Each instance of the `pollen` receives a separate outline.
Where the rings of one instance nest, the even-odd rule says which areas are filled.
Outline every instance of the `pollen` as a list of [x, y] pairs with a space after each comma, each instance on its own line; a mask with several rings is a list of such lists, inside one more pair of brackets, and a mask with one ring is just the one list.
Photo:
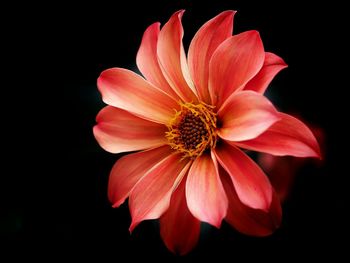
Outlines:
[[180, 103], [181, 109], [175, 113], [174, 117], [169, 122], [167, 126], [169, 130], [166, 134], [169, 144], [173, 149], [183, 154], [183, 158], [194, 158], [201, 155], [205, 150], [216, 147], [216, 115], [213, 111], [214, 107], [201, 102], [199, 104], [185, 103]]

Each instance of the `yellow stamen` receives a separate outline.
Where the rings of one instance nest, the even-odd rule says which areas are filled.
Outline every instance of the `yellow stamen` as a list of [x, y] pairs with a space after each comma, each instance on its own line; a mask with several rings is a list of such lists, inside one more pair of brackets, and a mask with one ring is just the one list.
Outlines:
[[208, 105], [202, 102], [198, 104], [180, 102], [181, 109], [180, 111], [176, 111], [174, 117], [169, 122], [167, 126], [169, 130], [165, 135], [168, 140], [170, 147], [177, 151], [183, 153], [183, 158], [194, 158], [201, 155], [206, 149], [213, 148], [215, 147], [217, 139], [216, 132], [216, 115], [213, 110], [215, 106]]

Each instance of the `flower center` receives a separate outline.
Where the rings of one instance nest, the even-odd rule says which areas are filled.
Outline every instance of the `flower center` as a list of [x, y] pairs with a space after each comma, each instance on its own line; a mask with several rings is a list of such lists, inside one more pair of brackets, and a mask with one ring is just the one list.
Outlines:
[[202, 154], [207, 149], [214, 148], [216, 144], [216, 115], [213, 111], [213, 107], [202, 102], [198, 104], [186, 103], [180, 103], [181, 107], [181, 110], [176, 112], [173, 118], [172, 118], [167, 126], [169, 130], [166, 134], [166, 139], [167, 137], [170, 146], [175, 150], [182, 153], [184, 158], [188, 157], [193, 158]]

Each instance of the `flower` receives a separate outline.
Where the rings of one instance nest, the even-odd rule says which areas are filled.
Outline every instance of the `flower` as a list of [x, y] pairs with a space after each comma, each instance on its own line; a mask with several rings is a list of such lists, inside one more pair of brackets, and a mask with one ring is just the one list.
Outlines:
[[118, 207], [128, 198], [132, 220], [130, 232], [143, 220], [160, 218], [160, 234], [168, 248], [175, 253], [186, 254], [196, 245], [200, 231], [200, 222], [206, 222], [218, 228], [224, 219], [240, 232], [250, 235], [263, 236], [270, 234], [279, 226], [281, 219], [281, 209], [279, 201], [266, 175], [240, 148], [268, 153], [279, 156], [286, 155], [301, 157], [320, 157], [319, 146], [311, 131], [299, 120], [289, 115], [279, 112], [263, 94], [268, 85], [277, 73], [288, 65], [274, 53], [265, 52], [259, 33], [255, 31], [248, 31], [232, 36], [234, 11], [225, 11], [205, 23], [194, 36], [190, 45], [187, 58], [182, 44], [183, 30], [181, 22], [184, 10], [173, 14], [160, 31], [160, 23], [154, 23], [146, 29], [136, 59], [137, 65], [144, 77], [123, 68], [113, 68], [102, 71], [97, 84], [103, 100], [108, 105], [99, 112], [96, 125], [93, 130], [98, 143], [107, 151], [114, 153], [137, 151], [119, 159], [113, 167], [110, 175], [108, 194], [113, 207]]

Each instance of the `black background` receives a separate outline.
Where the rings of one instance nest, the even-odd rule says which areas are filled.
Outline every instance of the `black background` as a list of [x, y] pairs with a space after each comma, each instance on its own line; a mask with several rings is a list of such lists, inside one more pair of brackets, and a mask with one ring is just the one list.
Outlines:
[[[340, 102], [345, 86], [339, 82], [344, 71], [339, 61], [345, 60], [343, 23], [342, 8], [334, 2], [305, 5], [304, 1], [273, 2], [257, 1], [131, 1], [108, 4], [97, 3], [77, 5], [57, 3], [12, 7], [13, 16], [7, 20], [6, 54], [10, 61], [2, 64], [6, 67], [4, 79], [9, 81], [5, 89], [9, 94], [3, 95], [4, 157], [1, 178], [1, 215], [0, 220], [1, 250], [10, 252], [11, 257], [32, 255], [49, 259], [74, 255], [82, 259], [96, 256], [122, 262], [125, 255], [131, 260], [140, 256], [144, 259], [191, 260], [213, 258], [279, 260], [308, 255], [313, 258], [326, 256], [341, 257], [346, 241], [341, 243], [341, 238], [348, 237], [346, 194], [346, 173], [341, 168], [340, 141], [347, 134], [341, 123], [347, 118], [341, 118], [339, 114], [345, 113]], [[322, 146], [324, 159], [321, 165], [307, 164], [299, 173], [290, 198], [284, 205], [283, 225], [275, 234], [266, 238], [254, 238], [241, 235], [224, 223], [220, 230], [204, 226], [199, 244], [188, 256], [179, 258], [167, 251], [160, 238], [156, 221], [142, 222], [130, 236], [128, 230], [130, 219], [127, 203], [116, 209], [112, 209], [106, 197], [108, 177], [111, 167], [120, 156], [105, 152], [97, 144], [92, 134], [96, 114], [104, 106], [96, 87], [96, 79], [103, 70], [110, 67], [121, 67], [136, 70], [135, 58], [144, 29], [154, 21], [166, 22], [174, 11], [186, 8], [183, 20], [185, 32], [184, 43], [187, 48], [193, 35], [202, 24], [222, 11], [229, 9], [236, 10], [234, 33], [255, 29], [260, 32], [266, 50], [280, 55], [290, 66], [274, 79], [268, 94], [277, 107], [283, 111], [300, 115], [306, 121], [323, 129], [326, 139]]]

